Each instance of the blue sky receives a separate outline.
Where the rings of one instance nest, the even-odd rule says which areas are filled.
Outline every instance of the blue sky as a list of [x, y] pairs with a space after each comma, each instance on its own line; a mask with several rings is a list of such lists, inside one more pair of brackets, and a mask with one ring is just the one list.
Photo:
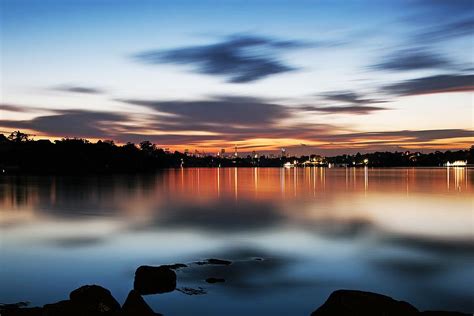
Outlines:
[[19, 129], [27, 131], [39, 138], [80, 137], [113, 139], [120, 143], [148, 139], [162, 146], [178, 149], [190, 148], [208, 151], [231, 147], [253, 148], [263, 152], [288, 147], [298, 152], [310, 151], [331, 152], [406, 149], [426, 149], [466, 148], [473, 140], [473, 46], [474, 2], [470, 1], [196, 1], [1, 1], [1, 88], [0, 129], [4, 132]]

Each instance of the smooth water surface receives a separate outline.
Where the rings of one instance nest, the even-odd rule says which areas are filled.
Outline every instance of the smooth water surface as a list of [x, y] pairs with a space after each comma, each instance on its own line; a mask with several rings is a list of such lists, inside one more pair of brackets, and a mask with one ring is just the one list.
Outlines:
[[[111, 290], [115, 297], [122, 303], [133, 284], [134, 271], [138, 266], [177, 263], [189, 263], [211, 257], [234, 260], [230, 267], [204, 266], [178, 271], [178, 287], [201, 288], [208, 294], [190, 296], [177, 291], [166, 294], [145, 296], [146, 301], [158, 312], [168, 315], [307, 315], [326, 300], [331, 291], [342, 288], [374, 291], [410, 302], [420, 309], [434, 309], [474, 311], [474, 215], [473, 206], [474, 170], [465, 168], [403, 169], [311, 169], [244, 168], [240, 169], [188, 169], [166, 170], [150, 175], [91, 176], [83, 177], [46, 177], [0, 176], [0, 302], [8, 303], [26, 300], [37, 306], [65, 299], [70, 291], [84, 284], [99, 284]], [[225, 277], [226, 283], [209, 285], [204, 279], [214, 276]]]

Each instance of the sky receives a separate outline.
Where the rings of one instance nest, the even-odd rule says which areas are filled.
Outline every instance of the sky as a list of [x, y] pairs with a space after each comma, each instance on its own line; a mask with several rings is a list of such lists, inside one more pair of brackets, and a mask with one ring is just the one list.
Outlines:
[[267, 153], [285, 148], [295, 154], [311, 153], [330, 154], [391, 150], [427, 151], [469, 148], [474, 142], [474, 0], [324, 1], [262, 1], [221, 1], [21, 0], [0, 0], [0, 75], [0, 133], [8, 134], [15, 129], [27, 132], [35, 139], [73, 137], [93, 139], [111, 139], [120, 144], [148, 140], [165, 148], [213, 153], [221, 149]]

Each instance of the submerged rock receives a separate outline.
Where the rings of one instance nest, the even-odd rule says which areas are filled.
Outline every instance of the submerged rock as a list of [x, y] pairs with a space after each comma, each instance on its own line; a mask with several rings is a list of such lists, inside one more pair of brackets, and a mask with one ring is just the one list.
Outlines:
[[200, 265], [209, 265], [207, 264], [214, 265], [228, 265], [232, 264], [232, 261], [220, 259], [211, 258], [209, 259], [204, 260], [206, 261], [201, 261], [195, 262], [195, 264]]
[[174, 291], [176, 287], [176, 273], [171, 269], [167, 266], [160, 266], [156, 267], [150, 266], [141, 266], [135, 271], [134, 289], [139, 293], [143, 295], [152, 294], [164, 293]]
[[162, 314], [154, 312], [144, 300], [140, 294], [136, 290], [131, 290], [128, 295], [122, 307], [123, 315], [130, 316], [157, 316]]
[[31, 303], [26, 301], [22, 301], [20, 302], [8, 304], [1, 303], [0, 306], [0, 311], [11, 309], [16, 309], [26, 307]]
[[212, 283], [210, 284], [216, 283], [220, 283], [225, 282], [225, 279], [224, 278], [220, 278], [210, 277], [211, 278], [207, 278], [206, 281], [208, 283]]
[[387, 296], [375, 293], [352, 290], [337, 290], [332, 293], [323, 305], [313, 312], [310, 316], [354, 316], [358, 315], [363, 316], [398, 316], [402, 315], [407, 316], [419, 314], [418, 310], [407, 302], [395, 300]]
[[184, 294], [192, 296], [193, 295], [202, 295], [207, 294], [207, 291], [201, 287], [195, 288], [186, 287], [182, 287], [177, 289], [176, 290]]
[[181, 263], [174, 263], [176, 264], [166, 265], [162, 265], [162, 267], [166, 267], [173, 270], [177, 270], [179, 269], [189, 267], [185, 264]]

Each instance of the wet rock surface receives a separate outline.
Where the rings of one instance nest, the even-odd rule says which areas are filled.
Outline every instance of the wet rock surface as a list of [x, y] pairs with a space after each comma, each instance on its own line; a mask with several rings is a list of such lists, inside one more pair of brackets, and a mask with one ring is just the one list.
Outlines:
[[174, 291], [176, 287], [176, 273], [171, 269], [167, 265], [155, 267], [151, 266], [141, 266], [136, 270], [135, 274], [134, 285], [134, 289], [139, 293], [143, 295], [164, 293]]

